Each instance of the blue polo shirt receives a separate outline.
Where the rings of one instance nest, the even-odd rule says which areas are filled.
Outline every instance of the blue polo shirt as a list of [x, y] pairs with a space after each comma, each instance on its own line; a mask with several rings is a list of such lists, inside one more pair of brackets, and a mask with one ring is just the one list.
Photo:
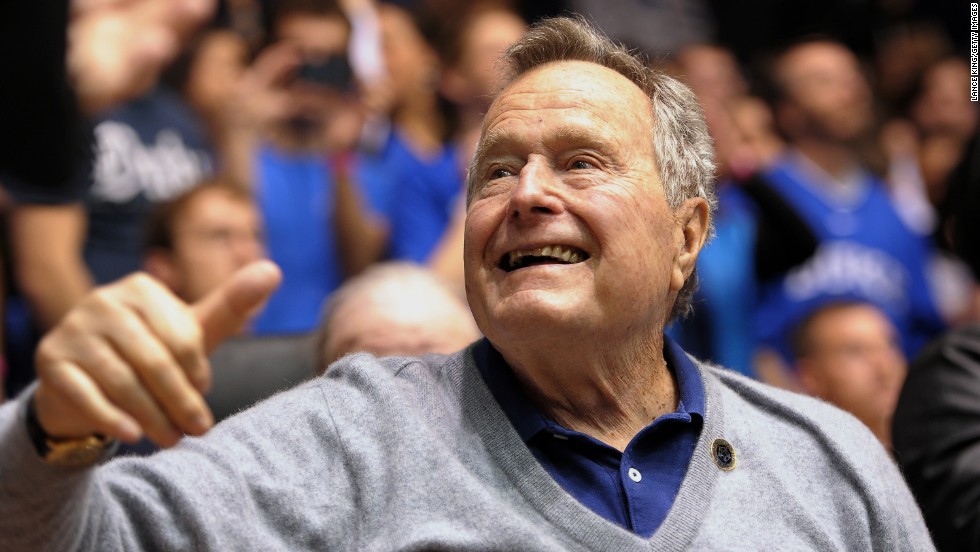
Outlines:
[[475, 349], [477, 365], [491, 392], [521, 437], [544, 468], [566, 491], [594, 512], [636, 534], [647, 537], [653, 534], [665, 518], [674, 501], [690, 461], [703, 424], [704, 408], [704, 386], [699, 371], [680, 346], [665, 336], [664, 354], [668, 367], [675, 376], [679, 392], [678, 406], [675, 412], [661, 416], [653, 421], [633, 438], [622, 453], [588, 435], [565, 428], [546, 417], [523, 391], [510, 367], [485, 338]]

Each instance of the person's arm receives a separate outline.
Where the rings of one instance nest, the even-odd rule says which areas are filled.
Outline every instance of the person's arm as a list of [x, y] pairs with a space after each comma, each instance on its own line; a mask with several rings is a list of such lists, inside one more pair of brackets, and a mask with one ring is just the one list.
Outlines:
[[330, 428], [330, 411], [324, 404], [323, 380], [280, 395], [220, 423], [203, 438], [185, 438], [177, 446], [148, 457], [118, 457], [96, 468], [68, 468], [52, 466], [40, 460], [25, 428], [24, 418], [29, 393], [0, 408], [0, 546], [0, 550], [276, 550], [335, 549], [342, 546], [338, 539], [350, 539], [358, 518], [342, 505], [353, 503], [353, 486], [346, 480], [343, 462], [327, 460], [326, 452], [343, 450]]
[[741, 190], [752, 205], [757, 226], [754, 259], [756, 277], [760, 282], [783, 275], [793, 268], [803, 263], [815, 253], [819, 244], [817, 237], [809, 226], [791, 205], [758, 174], [743, 184]]
[[53, 327], [71, 307], [92, 288], [92, 278], [84, 262], [82, 253], [86, 224], [86, 212], [81, 204], [49, 205], [28, 205], [14, 206], [10, 221], [13, 259], [18, 286], [30, 303], [33, 313], [44, 329]]
[[355, 276], [383, 256], [388, 245], [389, 229], [387, 221], [382, 217], [373, 213], [367, 206], [368, 202], [356, 185], [352, 173], [350, 157], [336, 157], [333, 162], [335, 181], [335, 204], [333, 218], [341, 255], [347, 276]]
[[222, 110], [222, 131], [217, 139], [224, 166], [223, 170], [234, 183], [246, 189], [252, 189], [255, 176], [253, 172], [256, 154], [263, 139], [267, 139], [272, 129], [291, 115], [291, 101], [285, 88], [301, 61], [300, 54], [294, 43], [280, 42], [266, 47], [254, 61], [237, 84], [232, 101]]
[[282, 279], [279, 269], [269, 261], [256, 261], [237, 272], [233, 278], [194, 305], [187, 305], [174, 296], [162, 283], [140, 272], [113, 284], [96, 289], [80, 301], [39, 344], [36, 356], [38, 386], [34, 395], [38, 421], [48, 435], [65, 439], [83, 438], [97, 434], [133, 443], [144, 435], [163, 447], [172, 446], [182, 434], [200, 435], [211, 426], [211, 417], [202, 396], [210, 385], [210, 372], [205, 355], [223, 339], [238, 332], [248, 319], [261, 307]]
[[83, 111], [93, 114], [138, 96], [150, 89], [157, 81], [162, 70], [179, 53], [181, 42], [212, 14], [217, 3], [212, 0], [72, 0], [68, 29], [67, 70]]
[[[213, 422], [202, 396], [210, 384], [210, 372], [205, 354], [224, 338], [235, 333], [263, 304], [281, 280], [279, 269], [269, 261], [259, 261], [242, 269], [230, 281], [193, 306], [184, 304], [158, 282], [141, 273], [89, 293], [41, 342], [36, 355], [37, 384], [17, 399], [0, 407], [0, 475], [0, 549], [73, 549], [81, 545], [94, 549], [114, 548], [106, 539], [119, 540], [118, 549], [160, 548], [165, 549], [209, 548], [207, 525], [219, 522], [206, 511], [214, 507], [194, 479], [194, 454], [168, 467], [163, 459], [151, 467], [137, 463], [100, 482], [90, 463], [96, 459], [88, 457], [78, 466], [52, 459], [44, 449], [58, 449], [50, 440], [82, 442], [92, 445], [97, 436], [134, 442], [144, 434], [158, 444], [172, 447], [183, 434], [201, 435]], [[223, 453], [200, 453], [197, 459], [215, 466], [202, 472], [231, 479], [205, 488], [241, 491], [234, 478], [242, 476]], [[181, 527], [196, 530], [194, 541], [183, 540]], [[181, 474], [184, 487], [170, 483], [167, 473]], [[180, 503], [183, 515], [172, 515]]]

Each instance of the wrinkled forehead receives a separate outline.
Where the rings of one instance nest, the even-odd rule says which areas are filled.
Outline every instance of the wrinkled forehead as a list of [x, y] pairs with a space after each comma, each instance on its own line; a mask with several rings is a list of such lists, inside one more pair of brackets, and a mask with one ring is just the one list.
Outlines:
[[[544, 64], [521, 75], [506, 84], [493, 101], [484, 120], [484, 131], [488, 128], [502, 111], [531, 109], [545, 107], [574, 107], [578, 105], [591, 105], [606, 109], [626, 109], [637, 113], [649, 111], [650, 100], [638, 86], [615, 70], [591, 62], [579, 61], [560, 61]], [[606, 112], [611, 116], [616, 112]]]
[[593, 63], [577, 61], [565, 61], [547, 64], [519, 76], [505, 87], [495, 99], [485, 117], [472, 168], [478, 167], [488, 156], [505, 150], [509, 153], [520, 154], [548, 142], [552, 144], [578, 142], [585, 146], [646, 151], [652, 160], [652, 140], [653, 118], [651, 101], [638, 86], [614, 70]]

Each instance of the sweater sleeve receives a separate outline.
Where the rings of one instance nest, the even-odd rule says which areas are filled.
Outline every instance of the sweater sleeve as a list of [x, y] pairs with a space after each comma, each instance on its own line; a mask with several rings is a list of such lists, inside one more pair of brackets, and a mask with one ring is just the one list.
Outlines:
[[334, 549], [338, 537], [346, 533], [352, 503], [347, 464], [342, 460], [317, 381], [301, 387], [276, 396], [216, 426], [204, 438], [186, 438], [175, 447], [149, 457], [121, 457], [95, 468], [69, 470], [46, 465], [38, 458], [29, 441], [23, 419], [27, 394], [0, 408], [0, 538], [0, 550], [155, 550]]
[[94, 469], [75, 469], [57, 468], [46, 464], [39, 458], [30, 441], [25, 422], [27, 401], [33, 396], [33, 388], [0, 406], [0, 498], [0, 549], [13, 551], [26, 550], [72, 550], [77, 546]]

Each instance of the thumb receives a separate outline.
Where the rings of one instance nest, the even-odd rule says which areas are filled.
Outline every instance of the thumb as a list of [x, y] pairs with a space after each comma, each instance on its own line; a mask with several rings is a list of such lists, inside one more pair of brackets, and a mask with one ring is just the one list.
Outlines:
[[244, 325], [262, 308], [281, 282], [282, 274], [278, 266], [269, 260], [260, 260], [247, 265], [234, 274], [230, 279], [191, 307], [203, 330], [206, 350], [209, 353], [226, 338], [239, 332]]

